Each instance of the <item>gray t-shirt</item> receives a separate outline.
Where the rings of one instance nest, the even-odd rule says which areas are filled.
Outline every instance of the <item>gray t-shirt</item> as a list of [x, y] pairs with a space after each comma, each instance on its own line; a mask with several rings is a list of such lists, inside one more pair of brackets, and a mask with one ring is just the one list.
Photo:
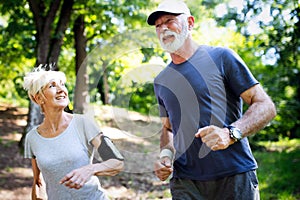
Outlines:
[[36, 128], [34, 128], [26, 135], [25, 146], [25, 152], [24, 154], [25, 158], [36, 158], [37, 164], [41, 171], [46, 184], [46, 189], [49, 200], [53, 200], [62, 199], [66, 200], [70, 199], [74, 200], [76, 199], [80, 200], [84, 199], [93, 200], [107, 199], [100, 185], [99, 179], [95, 176], [92, 176], [85, 184], [82, 188], [78, 190], [69, 188], [59, 183], [60, 180], [67, 174], [73, 170], [92, 163], [93, 147], [90, 142], [101, 132], [100, 129], [94, 121], [86, 116], [77, 114], [74, 114], [70, 123], [66, 130], [59, 135], [53, 138], [45, 138], [38, 133]]

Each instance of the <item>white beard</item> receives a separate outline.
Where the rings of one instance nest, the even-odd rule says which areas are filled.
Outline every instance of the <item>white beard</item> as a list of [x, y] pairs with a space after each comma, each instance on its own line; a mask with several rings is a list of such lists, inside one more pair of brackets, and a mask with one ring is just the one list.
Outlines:
[[[183, 25], [183, 29], [182, 29], [181, 33], [177, 33], [169, 30], [167, 30], [163, 33], [160, 36], [160, 43], [163, 49], [168, 52], [171, 53], [173, 53], [177, 51], [183, 45], [189, 34], [187, 22], [186, 21]], [[163, 38], [169, 36], [173, 36], [175, 37], [174, 41], [170, 42], [164, 43]]]

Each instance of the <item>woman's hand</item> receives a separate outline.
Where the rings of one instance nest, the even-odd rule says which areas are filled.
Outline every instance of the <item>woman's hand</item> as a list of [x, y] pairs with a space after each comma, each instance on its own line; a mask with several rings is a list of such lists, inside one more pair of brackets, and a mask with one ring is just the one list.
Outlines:
[[34, 180], [34, 184], [38, 186], [39, 187], [43, 186], [42, 185], [42, 180], [39, 176], [38, 178]]
[[67, 187], [71, 188], [78, 189], [82, 188], [87, 181], [94, 175], [93, 165], [88, 165], [74, 170], [69, 173], [62, 179], [61, 178], [60, 184], [64, 184]]
[[99, 163], [87, 165], [80, 168], [74, 170], [69, 173], [63, 178], [61, 179], [60, 184], [64, 184], [67, 187], [71, 188], [78, 189], [82, 188], [87, 181], [94, 175], [101, 176], [113, 176], [117, 174], [122, 170], [124, 166], [124, 162], [116, 159], [109, 159], [109, 160]]

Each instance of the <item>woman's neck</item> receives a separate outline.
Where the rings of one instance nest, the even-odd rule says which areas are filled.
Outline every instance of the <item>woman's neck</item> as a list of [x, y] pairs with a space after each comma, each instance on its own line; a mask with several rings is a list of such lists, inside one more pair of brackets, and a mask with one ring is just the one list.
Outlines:
[[64, 131], [68, 126], [72, 118], [72, 115], [63, 111], [64, 112], [58, 113], [51, 113], [47, 112], [43, 114], [45, 114], [44, 120], [38, 129], [41, 135], [45, 136], [46, 137], [54, 137], [58, 135]]

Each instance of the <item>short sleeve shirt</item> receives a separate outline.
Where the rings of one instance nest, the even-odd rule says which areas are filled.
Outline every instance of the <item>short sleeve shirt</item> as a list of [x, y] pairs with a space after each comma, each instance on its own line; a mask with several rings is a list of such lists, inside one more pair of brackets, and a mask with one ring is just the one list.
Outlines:
[[59, 181], [67, 174], [73, 170], [89, 164], [91, 163], [92, 147], [91, 143], [92, 139], [100, 133], [100, 129], [94, 121], [83, 115], [74, 114], [69, 126], [59, 135], [53, 138], [45, 138], [38, 133], [36, 128], [32, 129], [26, 136], [25, 145], [25, 158], [35, 158], [38, 166], [41, 171], [46, 184], [46, 189], [49, 200], [66, 199], [106, 199], [101, 187], [99, 180], [96, 176], [92, 176], [90, 180], [79, 190], [74, 189], [70, 189], [63, 185], [59, 184]]
[[197, 180], [213, 180], [231, 175], [248, 171], [257, 167], [256, 162], [251, 152], [247, 138], [245, 138], [224, 150], [212, 151], [203, 143], [200, 138], [195, 138], [195, 134], [198, 129], [210, 125], [214, 125], [219, 127], [223, 127], [230, 124], [239, 119], [242, 115], [242, 101], [240, 97], [241, 93], [258, 83], [251, 73], [246, 65], [238, 55], [230, 49], [220, 47], [200, 46], [191, 58], [185, 62], [177, 65], [171, 62], [155, 79], [154, 84], [154, 89], [160, 108], [160, 117], [169, 117], [172, 127], [172, 131], [174, 135], [173, 140], [176, 151], [176, 159], [174, 163], [174, 177], [185, 178]]

